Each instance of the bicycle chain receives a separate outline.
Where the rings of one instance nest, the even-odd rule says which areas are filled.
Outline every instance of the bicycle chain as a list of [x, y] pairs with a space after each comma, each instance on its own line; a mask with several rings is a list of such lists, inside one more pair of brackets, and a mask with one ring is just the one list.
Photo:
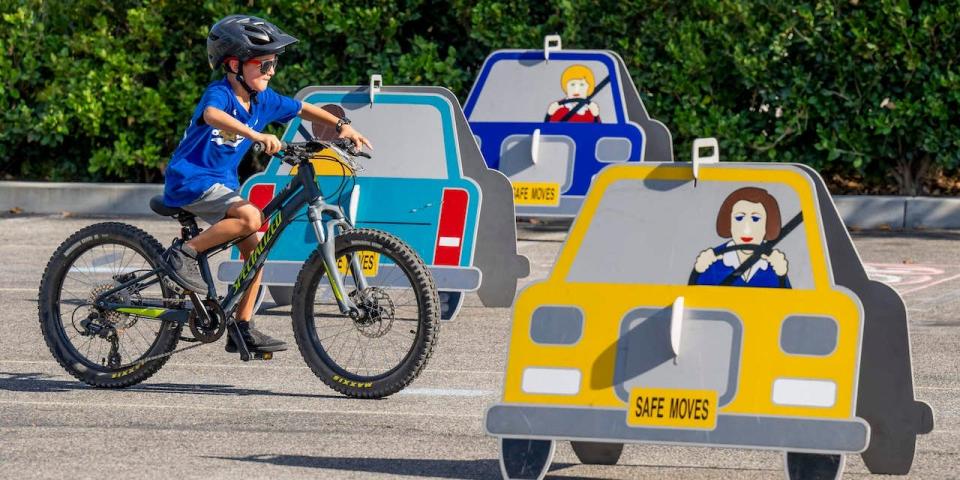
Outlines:
[[[173, 350], [172, 351], [139, 359], [135, 362], [127, 365], [121, 368], [127, 368], [132, 365], [140, 364], [141, 365], [152, 361], [171, 356], [174, 354], [209, 344], [192, 339], [197, 342], [196, 344]], [[151, 297], [141, 297], [141, 302], [146, 300], [153, 301], [159, 301], [166, 305], [168, 301], [171, 304], [179, 306], [173, 308], [183, 308], [187, 300], [186, 298], [165, 298], [161, 297], [157, 298]], [[185, 337], [181, 336], [180, 339], [185, 341]]]
[[199, 342], [198, 343], [182, 348], [161, 354], [159, 354], [137, 360], [136, 362], [126, 366], [129, 367], [130, 365], [143, 364], [159, 359], [171, 356], [171, 355], [202, 346], [208, 344]]

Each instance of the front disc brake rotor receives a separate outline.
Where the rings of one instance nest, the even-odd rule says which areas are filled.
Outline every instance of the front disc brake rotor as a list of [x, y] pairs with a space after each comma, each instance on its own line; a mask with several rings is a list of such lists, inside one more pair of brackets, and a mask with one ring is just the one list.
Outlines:
[[378, 338], [384, 336], [391, 330], [395, 315], [395, 305], [387, 292], [383, 289], [376, 287], [370, 287], [361, 291], [354, 292], [351, 296], [362, 312], [361, 317], [354, 321], [356, 327], [361, 334], [369, 338]]

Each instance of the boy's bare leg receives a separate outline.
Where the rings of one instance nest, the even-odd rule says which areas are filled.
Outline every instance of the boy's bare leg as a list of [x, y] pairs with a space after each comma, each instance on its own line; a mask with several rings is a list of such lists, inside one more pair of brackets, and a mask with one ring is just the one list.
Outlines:
[[[238, 304], [237, 309], [236, 320], [243, 322], [249, 321], [252, 317], [258, 290], [259, 290], [263, 270], [261, 269], [255, 276], [250, 286], [246, 291]], [[238, 244], [243, 260], [247, 259], [256, 246], [259, 240], [258, 235], [255, 234], [248, 237]]]
[[[237, 245], [241, 252], [242, 258], [246, 259], [255, 248], [259, 240], [257, 232], [263, 223], [262, 213], [257, 207], [244, 200], [231, 205], [224, 219], [213, 225], [186, 244], [198, 252], [202, 252], [233, 239], [242, 238]], [[273, 352], [287, 350], [287, 345], [283, 341], [272, 338], [256, 330], [251, 321], [257, 293], [259, 289], [262, 271], [256, 274], [252, 283], [238, 304], [236, 318], [244, 342], [250, 351]], [[232, 336], [228, 337], [225, 350], [232, 353], [238, 351]]]
[[233, 203], [228, 210], [225, 218], [208, 228], [192, 239], [186, 244], [198, 252], [203, 252], [213, 247], [240, 237], [244, 237], [258, 231], [263, 222], [262, 212], [254, 205], [246, 201], [242, 201]]
[[[244, 260], [248, 257], [260, 240], [256, 234], [263, 222], [263, 216], [258, 207], [246, 201], [242, 201], [233, 203], [226, 213], [226, 217], [190, 240], [187, 244], [199, 253], [237, 238], [245, 237], [237, 245]], [[236, 321], [249, 321], [251, 317], [262, 274], [261, 270], [256, 275], [252, 283], [238, 304]]]

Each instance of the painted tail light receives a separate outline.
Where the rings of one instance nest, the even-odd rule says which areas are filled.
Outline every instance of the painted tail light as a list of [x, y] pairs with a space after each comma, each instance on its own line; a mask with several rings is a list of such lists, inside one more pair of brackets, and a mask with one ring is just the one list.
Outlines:
[[[259, 184], [252, 187], [249, 194], [249, 201], [261, 209], [265, 208], [273, 198], [275, 190], [275, 186], [271, 184]], [[259, 230], [260, 232], [264, 232], [268, 227], [268, 222], [265, 222]]]
[[434, 265], [459, 265], [461, 256], [469, 196], [466, 190], [460, 189], [443, 189], [437, 239], [435, 244]]

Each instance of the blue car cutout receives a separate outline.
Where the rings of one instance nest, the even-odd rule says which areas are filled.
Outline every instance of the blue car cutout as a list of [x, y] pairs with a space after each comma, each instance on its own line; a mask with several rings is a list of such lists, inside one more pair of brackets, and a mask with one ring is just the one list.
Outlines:
[[[403, 239], [425, 260], [441, 293], [441, 315], [445, 320], [455, 317], [466, 292], [477, 291], [486, 306], [510, 306], [515, 293], [517, 280], [529, 274], [529, 261], [516, 253], [516, 232], [509, 181], [498, 172], [486, 168], [455, 96], [446, 89], [435, 87], [382, 87], [372, 96], [369, 89], [353, 87], [309, 87], [298, 93], [297, 98], [351, 119], [358, 130], [364, 132], [376, 148], [373, 159], [363, 161], [354, 182], [348, 180], [337, 163], [316, 159], [317, 180], [327, 202], [339, 204], [356, 226], [384, 230]], [[262, 281], [278, 305], [288, 304], [301, 264], [317, 246], [315, 236], [304, 215], [286, 229], [268, 258]], [[251, 177], [241, 186], [241, 195], [262, 208], [293, 178], [294, 168], [273, 157], [264, 171]], [[336, 137], [333, 129], [296, 118], [289, 123], [281, 139], [286, 142], [302, 141], [308, 138], [328, 139]], [[222, 282], [234, 278], [242, 265], [237, 250], [219, 268], [218, 277]]]
[[670, 131], [660, 122], [650, 119], [621, 57], [614, 52], [594, 50], [498, 50], [486, 59], [465, 104], [465, 113], [488, 166], [504, 173], [513, 183], [517, 215], [521, 217], [575, 217], [595, 175], [607, 165], [643, 161], [673, 161]]

